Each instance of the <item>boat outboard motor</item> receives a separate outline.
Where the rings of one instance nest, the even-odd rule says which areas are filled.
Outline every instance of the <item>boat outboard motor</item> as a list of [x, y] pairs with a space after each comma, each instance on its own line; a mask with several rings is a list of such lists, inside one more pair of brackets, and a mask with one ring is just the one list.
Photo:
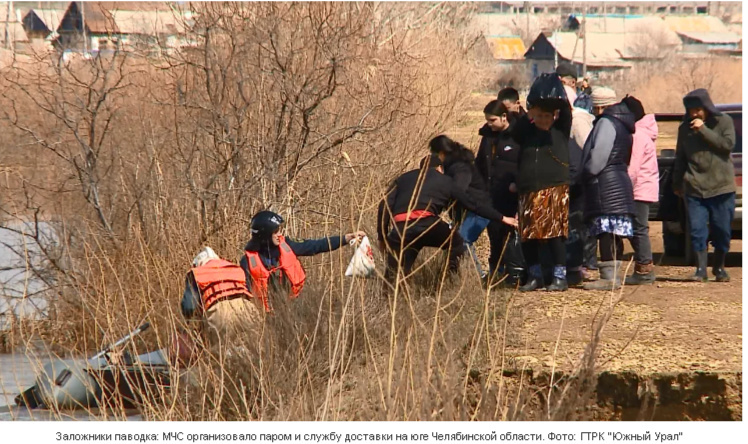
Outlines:
[[[102, 398], [102, 388], [98, 378], [94, 376], [93, 372], [105, 370], [110, 364], [106, 357], [108, 353], [116, 347], [123, 344], [150, 327], [150, 323], [146, 322], [135, 330], [87, 360], [83, 359], [67, 359], [55, 358], [44, 366], [36, 380], [36, 384], [18, 395], [15, 399], [16, 405], [34, 408], [43, 406], [55, 409], [72, 409], [98, 406], [98, 400]], [[161, 356], [157, 356], [154, 351], [149, 357], [153, 362], [166, 360]]]

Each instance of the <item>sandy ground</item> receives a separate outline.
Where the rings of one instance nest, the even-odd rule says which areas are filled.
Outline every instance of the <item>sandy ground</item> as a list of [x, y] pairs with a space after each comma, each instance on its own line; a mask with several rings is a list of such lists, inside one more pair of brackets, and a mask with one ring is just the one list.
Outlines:
[[[626, 287], [617, 293], [574, 289], [564, 293], [535, 292], [528, 294], [516, 292], [511, 295], [510, 314], [521, 332], [514, 338], [508, 352], [518, 367], [525, 365], [537, 369], [571, 369], [591, 337], [593, 319], [598, 311], [604, 312], [619, 295], [623, 297], [603, 331], [598, 363], [600, 371], [634, 371], [638, 373], [679, 372], [687, 371], [742, 372], [742, 240], [733, 240], [727, 265], [731, 283], [717, 283], [711, 278], [710, 283], [693, 283], [680, 280], [693, 272], [693, 267], [681, 265], [662, 257], [661, 223], [651, 223], [651, 235], [656, 264], [657, 282], [650, 286]], [[627, 254], [631, 251], [627, 242]]]

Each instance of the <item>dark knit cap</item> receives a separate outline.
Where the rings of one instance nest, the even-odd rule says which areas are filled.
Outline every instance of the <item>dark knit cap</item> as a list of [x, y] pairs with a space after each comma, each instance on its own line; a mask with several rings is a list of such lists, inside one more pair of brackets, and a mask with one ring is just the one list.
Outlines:
[[632, 96], [626, 96], [622, 101], [632, 113], [637, 121], [641, 120], [645, 116], [645, 112], [642, 104], [639, 100]]
[[573, 77], [575, 80], [577, 77], [577, 71], [570, 63], [562, 62], [556, 68], [556, 74], [560, 77]]

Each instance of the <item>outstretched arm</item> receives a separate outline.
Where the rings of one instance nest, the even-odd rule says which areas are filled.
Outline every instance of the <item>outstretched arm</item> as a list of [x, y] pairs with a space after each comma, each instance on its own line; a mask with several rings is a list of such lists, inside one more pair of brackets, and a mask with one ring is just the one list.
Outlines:
[[451, 198], [457, 201], [469, 210], [480, 216], [499, 222], [512, 226], [518, 225], [515, 219], [510, 217], [506, 217], [489, 205], [487, 205], [478, 202], [466, 193], [461, 190], [457, 186], [453, 184], [451, 190]]

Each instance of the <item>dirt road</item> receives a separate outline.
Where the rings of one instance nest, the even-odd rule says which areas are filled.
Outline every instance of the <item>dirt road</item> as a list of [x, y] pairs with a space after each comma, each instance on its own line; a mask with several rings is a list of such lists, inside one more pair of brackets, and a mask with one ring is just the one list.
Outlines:
[[[661, 223], [653, 223], [651, 229], [658, 278], [655, 285], [623, 288], [623, 298], [603, 332], [598, 364], [600, 371], [633, 371], [639, 374], [670, 372], [742, 372], [742, 240], [734, 240], [727, 264], [732, 281], [728, 283], [715, 283], [712, 277], [709, 283], [693, 283], [680, 280], [693, 272], [693, 267], [678, 264], [662, 256]], [[590, 339], [592, 322], [599, 308], [603, 312], [618, 294], [574, 289], [564, 293], [537, 292], [528, 294], [514, 293], [511, 297], [511, 314], [522, 332], [512, 342], [509, 352], [518, 366], [526, 365], [537, 370], [548, 370], [555, 365], [557, 369], [570, 369]], [[630, 253], [628, 242], [626, 252]]]

